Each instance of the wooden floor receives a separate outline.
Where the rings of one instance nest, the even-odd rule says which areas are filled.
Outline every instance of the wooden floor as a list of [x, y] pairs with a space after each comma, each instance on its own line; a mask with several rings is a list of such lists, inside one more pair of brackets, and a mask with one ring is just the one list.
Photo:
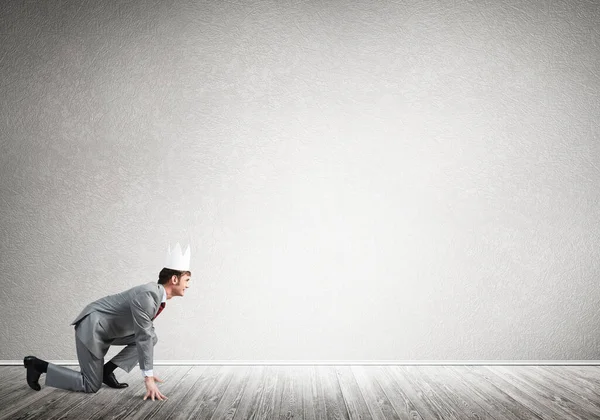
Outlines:
[[170, 398], [166, 401], [143, 401], [144, 385], [138, 368], [128, 374], [117, 369], [117, 378], [131, 386], [121, 391], [103, 386], [97, 394], [76, 393], [44, 386], [44, 375], [40, 381], [42, 391], [32, 391], [26, 384], [24, 367], [0, 366], [0, 419], [211, 419], [494, 419], [578, 419], [585, 420], [600, 419], [600, 366], [157, 366], [154, 371], [164, 382], [159, 388]]

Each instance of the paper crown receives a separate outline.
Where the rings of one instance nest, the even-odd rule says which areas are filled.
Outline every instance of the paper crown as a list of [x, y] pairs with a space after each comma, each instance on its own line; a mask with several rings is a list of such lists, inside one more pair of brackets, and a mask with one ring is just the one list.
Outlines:
[[164, 267], [174, 270], [183, 271], [190, 271], [190, 245], [187, 246], [185, 253], [182, 253], [181, 245], [177, 243], [172, 251], [170, 245], [167, 252], [166, 259]]

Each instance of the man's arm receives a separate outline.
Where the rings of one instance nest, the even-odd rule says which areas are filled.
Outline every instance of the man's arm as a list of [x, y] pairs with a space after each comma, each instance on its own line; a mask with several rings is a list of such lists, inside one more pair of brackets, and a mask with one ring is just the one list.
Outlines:
[[149, 370], [153, 369], [153, 347], [154, 347], [152, 330], [153, 328], [153, 323], [151, 319], [151, 313], [156, 305], [155, 300], [149, 292], [136, 294], [131, 302], [131, 310], [133, 318], [135, 340], [137, 349], [140, 369], [145, 370]]
[[[153, 372], [153, 368], [149, 368], [151, 369], [142, 369], [142, 373], [144, 377], [154, 376]], [[157, 339], [154, 328], [154, 326], [151, 327], [151, 332], [153, 343], [153, 344], [156, 343]]]
[[[147, 372], [153, 373], [153, 358], [154, 338], [153, 323], [151, 317], [156, 309], [156, 302], [150, 292], [142, 293], [135, 296], [131, 303], [131, 308], [134, 324], [134, 331], [136, 347], [138, 354], [140, 369]], [[162, 400], [167, 398], [159, 390], [154, 380], [154, 376], [145, 376], [146, 393], [144, 400], [148, 398]]]

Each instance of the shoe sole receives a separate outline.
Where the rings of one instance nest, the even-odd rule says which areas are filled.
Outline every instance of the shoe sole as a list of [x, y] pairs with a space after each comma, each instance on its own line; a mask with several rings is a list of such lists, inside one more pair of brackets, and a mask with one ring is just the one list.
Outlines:
[[[23, 363], [23, 364], [27, 371], [27, 375], [29, 372], [29, 368], [33, 369], [35, 370], [33, 366], [33, 359], [29, 358], [29, 356], [24, 358]], [[39, 384], [37, 380], [35, 382], [31, 382], [26, 378], [27, 382], [30, 387], [31, 388], [36, 391], [40, 391], [41, 390], [41, 386]], [[39, 377], [41, 374], [38, 377], [39, 380]]]

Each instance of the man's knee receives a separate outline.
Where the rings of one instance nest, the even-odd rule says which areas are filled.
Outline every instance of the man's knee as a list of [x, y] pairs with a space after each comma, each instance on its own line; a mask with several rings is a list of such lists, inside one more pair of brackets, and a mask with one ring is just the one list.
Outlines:
[[102, 376], [101, 373], [98, 377], [98, 375], [94, 375], [90, 377], [88, 375], [87, 379], [86, 376], [82, 374], [84, 392], [87, 393], [95, 393], [101, 388], [102, 384]]
[[100, 384], [94, 383], [86, 383], [84, 387], [84, 392], [87, 393], [96, 393], [101, 387], [101, 382]]
[[88, 393], [97, 393], [97, 392], [100, 388], [100, 386], [89, 386], [91, 387], [86, 387], [85, 392]]
[[155, 347], [156, 343], [157, 345], [158, 339], [157, 335], [153, 335], [153, 344]]

